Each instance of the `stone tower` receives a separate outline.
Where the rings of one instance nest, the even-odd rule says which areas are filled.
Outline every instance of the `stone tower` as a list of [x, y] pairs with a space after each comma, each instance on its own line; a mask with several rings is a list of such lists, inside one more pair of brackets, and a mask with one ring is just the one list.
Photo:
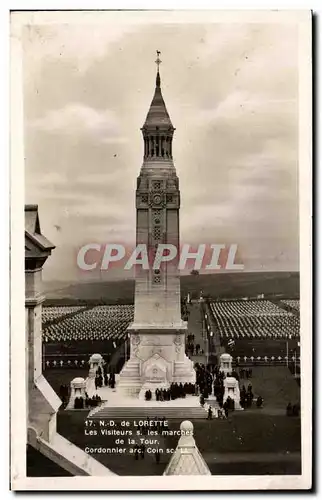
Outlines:
[[[166, 387], [172, 382], [195, 382], [195, 374], [192, 362], [185, 356], [185, 342], [186, 324], [181, 318], [180, 281], [178, 268], [179, 252], [179, 219], [180, 199], [179, 182], [173, 161], [172, 148], [174, 129], [165, 105], [161, 90], [161, 80], [159, 70], [160, 59], [158, 54], [157, 63], [158, 67], [155, 91], [142, 131], [144, 144], [144, 156], [140, 174], [137, 179], [136, 200], [136, 238], [137, 248], [147, 249], [149, 266], [137, 265], [136, 271], [134, 323], [129, 328], [131, 345], [130, 358], [121, 371], [119, 385], [132, 394], [144, 393], [147, 388]], [[171, 245], [177, 249], [177, 256], [155, 268], [153, 264], [156, 255], [167, 256], [167, 245]]]

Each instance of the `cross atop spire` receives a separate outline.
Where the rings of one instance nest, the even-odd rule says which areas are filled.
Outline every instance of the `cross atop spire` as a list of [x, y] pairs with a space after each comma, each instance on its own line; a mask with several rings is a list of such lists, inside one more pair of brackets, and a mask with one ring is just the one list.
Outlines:
[[155, 62], [157, 65], [156, 86], [154, 94], [143, 128], [145, 130], [149, 129], [149, 133], [153, 133], [160, 128], [167, 129], [168, 133], [171, 129], [171, 137], [174, 130], [162, 96], [161, 85], [161, 80], [159, 70], [159, 66], [161, 62], [160, 56], [161, 52], [157, 49], [157, 58]]
[[160, 56], [161, 52], [157, 50], [156, 52], [157, 54], [157, 58], [155, 62], [156, 63], [158, 68], [158, 73], [159, 71], [159, 67], [162, 62], [160, 58]]
[[161, 81], [159, 71], [159, 67], [162, 61], [161, 62], [160, 56], [161, 52], [157, 50], [156, 52], [157, 54], [157, 58], [155, 62], [157, 65], [157, 70], [156, 83], [156, 87], [160, 87], [161, 85]]

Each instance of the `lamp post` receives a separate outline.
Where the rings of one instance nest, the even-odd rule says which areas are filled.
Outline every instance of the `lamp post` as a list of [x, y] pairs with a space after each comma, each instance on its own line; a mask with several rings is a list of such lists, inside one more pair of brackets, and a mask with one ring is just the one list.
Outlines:
[[[296, 369], [297, 357], [296, 359], [297, 354], [297, 350], [295, 347], [295, 360], [294, 375], [296, 379]], [[300, 347], [300, 342], [297, 342], [297, 346]]]
[[207, 365], [209, 362], [209, 350], [211, 355], [212, 353], [212, 347], [213, 333], [214, 332], [210, 331], [209, 336], [208, 348], [207, 359]]
[[291, 335], [289, 335], [287, 336], [286, 345], [286, 365], [288, 369], [289, 366], [289, 347], [288, 342], [290, 338], [291, 340]]

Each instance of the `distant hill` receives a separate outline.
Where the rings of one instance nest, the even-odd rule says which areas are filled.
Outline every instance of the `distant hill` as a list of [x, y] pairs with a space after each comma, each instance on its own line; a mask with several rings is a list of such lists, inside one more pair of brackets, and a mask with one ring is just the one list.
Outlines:
[[[189, 291], [192, 298], [197, 298], [202, 289], [204, 296], [216, 299], [250, 297], [256, 297], [259, 293], [271, 298], [299, 298], [299, 272], [242, 272], [240, 273], [225, 273], [181, 276], [181, 294], [183, 298]], [[77, 283], [67, 284], [63, 282], [44, 282], [46, 297], [45, 305], [92, 304], [128, 304], [134, 302], [134, 280], [123, 280], [125, 281]]]

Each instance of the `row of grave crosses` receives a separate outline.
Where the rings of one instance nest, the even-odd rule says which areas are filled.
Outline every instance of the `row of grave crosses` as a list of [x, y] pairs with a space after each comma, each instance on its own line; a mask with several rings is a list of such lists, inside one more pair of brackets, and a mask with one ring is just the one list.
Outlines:
[[[237, 356], [235, 359], [239, 362], [241, 361], [239, 360], [243, 360], [246, 362], [247, 360], [256, 361], [264, 360], [265, 362], [270, 361], [279, 360], [277, 361], [287, 360], [288, 358], [287, 356], [283, 357], [280, 356], [276, 357], [273, 356], [269, 357], [266, 356], [262, 357], [258, 356], [258, 357], [251, 356], [249, 357], [245, 356], [243, 357]], [[299, 362], [300, 361], [300, 357], [298, 357], [292, 356], [290, 359], [294, 362], [296, 358]]]
[[82, 366], [82, 368], [85, 364], [86, 362], [88, 365], [88, 361], [83, 360], [79, 361], [76, 359], [72, 361], [71, 360], [63, 361], [64, 360], [56, 361], [57, 360], [51, 361], [47, 360], [45, 363], [46, 367], [48, 368], [49, 366], [58, 367], [69, 366], [67, 367], [76, 366]]
[[[76, 360], [69, 360], [65, 361], [61, 360], [57, 361], [55, 360], [51, 361], [47, 360], [45, 364], [47, 368], [52, 367], [59, 367], [61, 368], [65, 366], [70, 367], [75, 366], [73, 367], [78, 367], [78, 366], [82, 367], [86, 364], [88, 364], [88, 361], [74, 359]], [[264, 362], [273, 361], [277, 361], [281, 362], [283, 360], [287, 360], [287, 356], [283, 357], [280, 356], [276, 357], [273, 356], [269, 357], [266, 356], [262, 357], [259, 356], [257, 357], [252, 356], [248, 357], [246, 356], [242, 357], [238, 356], [235, 358], [237, 362], [250, 360], [251, 362], [264, 360]], [[295, 361], [296, 360], [300, 362], [300, 357], [291, 356], [293, 357], [289, 357], [289, 360]]]

